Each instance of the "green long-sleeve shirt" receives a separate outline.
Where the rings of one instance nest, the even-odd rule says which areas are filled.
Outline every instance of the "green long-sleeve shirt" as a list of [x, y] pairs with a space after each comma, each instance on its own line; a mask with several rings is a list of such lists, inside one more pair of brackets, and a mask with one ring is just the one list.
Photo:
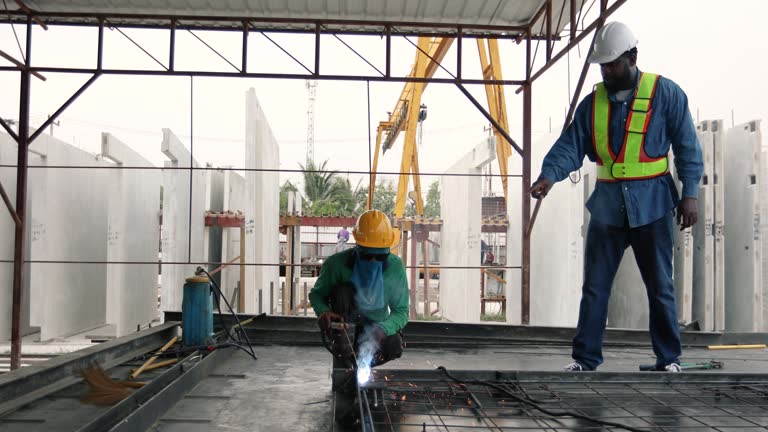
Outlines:
[[[396, 334], [407, 324], [409, 315], [409, 289], [404, 266], [400, 258], [394, 254], [390, 254], [383, 270], [384, 297], [386, 304], [384, 308], [366, 312], [366, 317], [380, 325], [388, 336]], [[332, 289], [337, 284], [351, 281], [354, 262], [354, 249], [349, 249], [331, 256], [323, 265], [318, 278], [309, 295], [313, 309], [318, 316], [329, 310], [328, 299]]]

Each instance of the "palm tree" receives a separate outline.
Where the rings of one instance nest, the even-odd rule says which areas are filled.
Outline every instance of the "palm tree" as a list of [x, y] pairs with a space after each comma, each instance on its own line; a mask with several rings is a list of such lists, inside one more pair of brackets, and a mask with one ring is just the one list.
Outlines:
[[304, 184], [304, 210], [306, 214], [337, 214], [350, 215], [355, 211], [355, 201], [349, 180], [339, 177], [337, 171], [327, 170], [327, 159], [318, 166], [311, 159], [304, 165], [299, 164], [303, 172]]

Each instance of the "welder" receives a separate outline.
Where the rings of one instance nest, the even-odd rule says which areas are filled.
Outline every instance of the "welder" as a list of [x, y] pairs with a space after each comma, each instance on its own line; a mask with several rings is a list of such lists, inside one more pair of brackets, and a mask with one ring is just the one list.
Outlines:
[[[318, 317], [318, 323], [327, 346], [334, 356], [334, 368], [345, 367], [357, 370], [358, 381], [367, 381], [371, 368], [400, 357], [403, 349], [402, 330], [409, 318], [409, 292], [405, 269], [401, 259], [390, 250], [400, 242], [399, 230], [392, 227], [389, 218], [380, 210], [368, 210], [360, 215], [352, 231], [356, 244], [353, 248], [335, 254], [328, 258], [322, 267], [318, 278], [309, 295], [312, 306]], [[351, 327], [354, 331], [343, 331]], [[334, 381], [334, 391], [338, 384]]]

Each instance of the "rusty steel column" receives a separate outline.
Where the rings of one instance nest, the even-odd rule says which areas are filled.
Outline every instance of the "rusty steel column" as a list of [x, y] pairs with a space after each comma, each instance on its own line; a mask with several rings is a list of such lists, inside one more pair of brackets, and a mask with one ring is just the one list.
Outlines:
[[[523, 164], [522, 171], [522, 203], [521, 207], [522, 217], [520, 229], [522, 233], [521, 298], [521, 324], [526, 325], [530, 324], [530, 258], [531, 247], [528, 229], [530, 221], [530, 212], [531, 198], [529, 192], [531, 181], [531, 157], [532, 135], [532, 110], [531, 81], [523, 85], [523, 149], [522, 160]], [[530, 74], [530, 51], [531, 41], [529, 36], [526, 45], [528, 74]]]
[[32, 19], [28, 15], [27, 20], [26, 51], [25, 68], [21, 70], [19, 119], [18, 128], [17, 188], [16, 193], [16, 213], [19, 220], [15, 227], [15, 240], [13, 278], [11, 349], [10, 370], [17, 370], [21, 364], [21, 347], [22, 313], [24, 278], [25, 239], [28, 163], [30, 84], [31, 74], [29, 68], [31, 64], [31, 51]]

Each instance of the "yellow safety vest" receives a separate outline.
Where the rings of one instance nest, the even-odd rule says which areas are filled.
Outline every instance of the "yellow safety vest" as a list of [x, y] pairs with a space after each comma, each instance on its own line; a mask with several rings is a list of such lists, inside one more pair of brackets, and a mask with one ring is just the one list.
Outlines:
[[593, 142], [597, 157], [598, 181], [609, 182], [613, 181], [645, 179], [661, 176], [668, 172], [668, 160], [666, 155], [659, 158], [649, 158], [645, 151], [644, 142], [646, 133], [653, 110], [652, 103], [659, 75], [648, 73], [641, 73], [640, 82], [635, 94], [630, 113], [626, 123], [625, 137], [618, 157], [614, 155], [609, 142], [610, 107], [607, 91], [603, 83], [597, 84], [593, 101], [593, 114], [592, 118]]

